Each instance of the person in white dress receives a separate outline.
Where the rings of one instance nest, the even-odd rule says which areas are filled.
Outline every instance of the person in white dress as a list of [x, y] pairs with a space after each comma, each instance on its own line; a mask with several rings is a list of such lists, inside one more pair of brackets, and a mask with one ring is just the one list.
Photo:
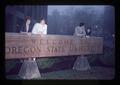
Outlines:
[[[35, 24], [33, 27], [32, 34], [37, 34], [46, 35], [47, 33], [47, 24], [45, 23], [45, 19], [43, 18], [41, 18], [40, 22]], [[32, 59], [35, 60], [35, 58]]]
[[45, 20], [43, 19], [41, 19], [40, 23], [36, 23], [33, 27], [32, 34], [37, 34], [46, 35], [47, 33], [47, 24], [45, 24]]

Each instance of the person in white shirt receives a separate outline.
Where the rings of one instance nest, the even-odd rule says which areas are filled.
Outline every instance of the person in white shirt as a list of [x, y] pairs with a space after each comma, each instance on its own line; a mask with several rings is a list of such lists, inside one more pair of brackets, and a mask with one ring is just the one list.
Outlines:
[[33, 27], [32, 34], [47, 34], [47, 24], [45, 24], [45, 20], [42, 18], [40, 21], [40, 23], [36, 23]]
[[[37, 34], [46, 35], [47, 33], [47, 24], [45, 23], [45, 19], [43, 18], [41, 18], [39, 23], [36, 23], [33, 27], [32, 34]], [[36, 60], [34, 57], [33, 60]]]
[[74, 35], [76, 36], [85, 37], [86, 36], [85, 27], [84, 23], [80, 23], [80, 25], [75, 28], [75, 32]]

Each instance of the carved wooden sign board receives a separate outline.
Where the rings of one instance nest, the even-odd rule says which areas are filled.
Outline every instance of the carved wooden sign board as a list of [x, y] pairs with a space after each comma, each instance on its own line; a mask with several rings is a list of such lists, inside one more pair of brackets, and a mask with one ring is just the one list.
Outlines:
[[97, 54], [102, 54], [103, 52], [103, 38], [99, 37], [82, 38], [75, 36], [57, 35], [46, 35], [42, 36], [33, 34], [31, 35], [22, 34], [16, 33], [5, 33], [5, 58], [8, 59], [22, 58], [39, 57], [56, 57], [74, 55], [80, 55]]

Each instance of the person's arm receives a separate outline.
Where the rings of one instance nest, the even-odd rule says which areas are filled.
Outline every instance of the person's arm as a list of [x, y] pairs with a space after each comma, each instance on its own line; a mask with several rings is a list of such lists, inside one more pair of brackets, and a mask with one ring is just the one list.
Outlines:
[[77, 28], [76, 26], [74, 35], [79, 35]]
[[26, 26], [26, 31], [28, 34], [29, 27], [30, 26]]
[[84, 29], [83, 31], [83, 37], [87, 36], [86, 35], [86, 31]]
[[84, 34], [79, 33], [79, 30], [77, 26], [75, 29], [75, 35], [78, 36], [82, 36]]

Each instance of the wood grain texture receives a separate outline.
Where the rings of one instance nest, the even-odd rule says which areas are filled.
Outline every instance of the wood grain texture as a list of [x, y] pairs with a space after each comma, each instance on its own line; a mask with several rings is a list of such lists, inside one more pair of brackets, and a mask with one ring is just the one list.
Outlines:
[[38, 57], [54, 57], [59, 56], [57, 57], [68, 56], [69, 58], [69, 55], [79, 55], [98, 54], [102, 54], [103, 52], [103, 39], [102, 37], [98, 37], [82, 38], [75, 36], [57, 35], [45, 35], [41, 36], [37, 34], [38, 35], [33, 34], [29, 35], [25, 34], [13, 33], [5, 33], [5, 59], [10, 59], [21, 58]]

